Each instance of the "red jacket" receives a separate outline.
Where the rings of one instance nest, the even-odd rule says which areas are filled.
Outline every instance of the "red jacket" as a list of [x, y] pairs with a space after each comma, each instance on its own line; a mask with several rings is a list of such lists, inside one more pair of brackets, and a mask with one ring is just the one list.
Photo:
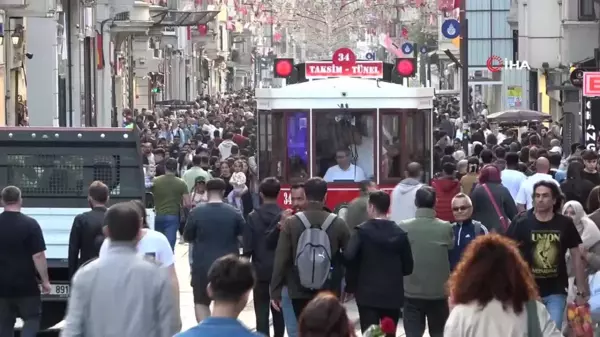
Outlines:
[[241, 147], [243, 146], [245, 142], [248, 138], [245, 137], [239, 134], [235, 134], [232, 139], [232, 141], [236, 143], [239, 146], [237, 147]]
[[453, 222], [455, 221], [453, 214], [452, 209], [451, 203], [453, 198], [456, 194], [460, 193], [460, 183], [456, 178], [436, 178], [432, 180], [431, 185], [435, 189], [436, 193], [436, 202], [435, 207], [436, 217], [442, 220]]

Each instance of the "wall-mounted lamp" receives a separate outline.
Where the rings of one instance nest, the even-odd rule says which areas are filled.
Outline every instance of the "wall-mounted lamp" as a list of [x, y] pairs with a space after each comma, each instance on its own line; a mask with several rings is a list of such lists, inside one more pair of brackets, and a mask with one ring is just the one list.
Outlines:
[[11, 42], [14, 47], [17, 47], [21, 45], [23, 41], [24, 31], [24, 30], [23, 26], [19, 24], [19, 25], [16, 26], [14, 30], [9, 30], [2, 32], [2, 35], [0, 35], [0, 45], [4, 45], [4, 32], [12, 32], [11, 38]]

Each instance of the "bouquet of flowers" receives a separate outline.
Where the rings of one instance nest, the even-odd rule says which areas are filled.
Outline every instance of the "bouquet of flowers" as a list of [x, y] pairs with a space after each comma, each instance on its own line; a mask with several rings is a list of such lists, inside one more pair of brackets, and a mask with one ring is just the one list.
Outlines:
[[570, 337], [593, 337], [593, 331], [592, 322], [589, 305], [587, 304], [580, 306], [574, 303], [569, 303], [567, 306], [567, 318], [570, 329]]
[[373, 325], [367, 329], [363, 335], [363, 337], [384, 337], [390, 335], [395, 335], [396, 331], [396, 325], [392, 319], [388, 317], [381, 318], [380, 325]]

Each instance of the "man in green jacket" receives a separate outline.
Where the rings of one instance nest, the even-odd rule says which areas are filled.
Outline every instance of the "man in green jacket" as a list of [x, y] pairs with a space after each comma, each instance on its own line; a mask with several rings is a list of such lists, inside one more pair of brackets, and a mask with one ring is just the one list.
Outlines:
[[[329, 238], [331, 246], [332, 261], [331, 281], [322, 289], [313, 290], [302, 287], [298, 273], [298, 269], [294, 267], [300, 236], [306, 227], [297, 216], [284, 213], [280, 222], [281, 229], [275, 255], [272, 278], [270, 282], [272, 305], [279, 310], [281, 303], [281, 292], [283, 287], [287, 285], [288, 291], [296, 316], [299, 317], [305, 306], [322, 290], [326, 290], [341, 294], [341, 276], [338, 280], [336, 271], [343, 267], [340, 252], [345, 250], [350, 238], [350, 232], [344, 220], [339, 217], [335, 218], [326, 232]], [[313, 177], [304, 184], [304, 188], [307, 201], [306, 207], [302, 212], [306, 217], [313, 228], [320, 228], [330, 213], [323, 209], [327, 191], [327, 182], [318, 177]]]
[[436, 200], [436, 192], [432, 187], [424, 186], [417, 190], [415, 197], [415, 204], [417, 208], [415, 218], [399, 222], [399, 226], [407, 232], [413, 254], [414, 263], [413, 274], [404, 277], [404, 291], [405, 297], [404, 301], [403, 316], [404, 327], [407, 337], [423, 336], [425, 327], [423, 323], [427, 318], [430, 337], [442, 337], [446, 320], [449, 314], [445, 285], [450, 275], [450, 268], [448, 254], [454, 245], [452, 225], [448, 222], [436, 218], [434, 209]]
[[344, 218], [348, 226], [351, 230], [368, 219], [368, 215], [367, 210], [369, 194], [377, 190], [377, 186], [374, 182], [369, 180], [365, 180], [360, 183], [360, 191], [361, 195], [350, 202], [347, 207], [347, 212]]

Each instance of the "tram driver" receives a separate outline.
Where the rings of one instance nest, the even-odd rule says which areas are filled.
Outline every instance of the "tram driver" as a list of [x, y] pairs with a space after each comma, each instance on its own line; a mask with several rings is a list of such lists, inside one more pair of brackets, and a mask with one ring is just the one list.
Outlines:
[[326, 182], [347, 181], [352, 181], [359, 182], [367, 180], [365, 173], [362, 168], [356, 165], [352, 164], [351, 159], [351, 153], [349, 148], [345, 147], [337, 150], [335, 157], [336, 161], [336, 165], [330, 167], [326, 172], [323, 178]]

